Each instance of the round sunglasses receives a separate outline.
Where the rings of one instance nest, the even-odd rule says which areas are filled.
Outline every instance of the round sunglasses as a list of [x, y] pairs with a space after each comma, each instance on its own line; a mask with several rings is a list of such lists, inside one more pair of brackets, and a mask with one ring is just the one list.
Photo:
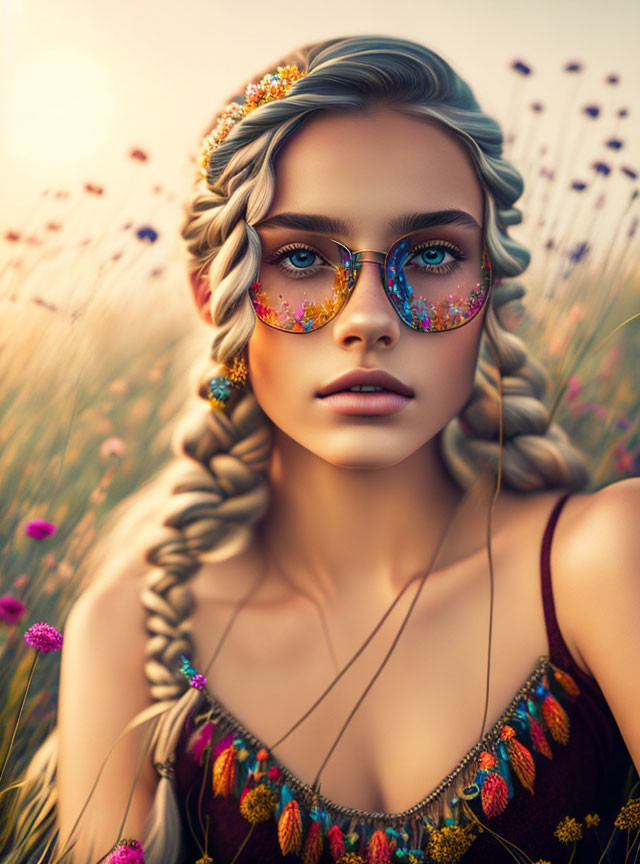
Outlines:
[[304, 333], [318, 329], [331, 321], [347, 302], [355, 287], [363, 264], [371, 262], [378, 265], [386, 296], [401, 320], [412, 329], [423, 332], [447, 332], [468, 324], [481, 311], [491, 290], [492, 276], [490, 259], [483, 248], [480, 281], [460, 276], [466, 256], [456, 245], [445, 240], [434, 240], [431, 232], [420, 230], [404, 235], [394, 242], [386, 252], [368, 249], [355, 251], [339, 241], [324, 237], [314, 238], [312, 242], [294, 242], [283, 245], [274, 253], [263, 252], [258, 279], [250, 287], [249, 292], [257, 317], [267, 325], [282, 331]]

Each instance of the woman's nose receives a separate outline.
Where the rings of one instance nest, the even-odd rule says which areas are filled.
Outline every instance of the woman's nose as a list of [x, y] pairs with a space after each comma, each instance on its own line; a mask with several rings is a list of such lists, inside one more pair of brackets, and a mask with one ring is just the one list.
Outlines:
[[383, 286], [384, 272], [384, 260], [379, 260], [376, 252], [365, 252], [360, 260], [356, 283], [347, 302], [335, 318], [334, 335], [338, 342], [345, 345], [355, 342], [366, 342], [371, 345], [381, 342], [389, 347], [397, 341], [400, 335], [401, 322], [387, 297]]

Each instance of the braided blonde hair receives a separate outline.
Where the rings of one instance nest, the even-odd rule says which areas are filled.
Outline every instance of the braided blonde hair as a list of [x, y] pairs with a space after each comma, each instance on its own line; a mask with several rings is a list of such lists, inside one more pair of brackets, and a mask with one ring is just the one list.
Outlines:
[[[465, 144], [485, 193], [485, 241], [496, 282], [487, 309], [473, 391], [464, 409], [439, 434], [440, 453], [446, 466], [460, 487], [468, 487], [487, 466], [498, 469], [500, 405], [503, 419], [502, 483], [513, 490], [581, 489], [589, 479], [584, 460], [558, 425], [549, 423], [549, 414], [541, 400], [548, 382], [545, 372], [506, 325], [510, 305], [521, 301], [525, 289], [509, 280], [527, 269], [529, 253], [506, 232], [522, 218], [514, 205], [524, 188], [519, 174], [502, 156], [502, 135], [498, 124], [480, 110], [470, 89], [438, 55], [419, 44], [399, 38], [368, 36], [335, 39], [305, 46], [271, 66], [295, 63], [306, 72], [285, 98], [262, 105], [239, 123], [213, 153], [208, 182], [199, 178], [194, 195], [185, 203], [182, 229], [188, 269], [194, 283], [208, 282], [211, 293], [210, 310], [214, 331], [210, 366], [197, 378], [197, 394], [206, 401], [207, 381], [246, 349], [257, 319], [246, 288], [257, 279], [261, 252], [259, 236], [251, 226], [268, 212], [276, 187], [275, 159], [281, 146], [305, 119], [322, 110], [360, 112], [381, 104], [441, 124]], [[189, 617], [194, 603], [188, 582], [198, 568], [203, 551], [216, 549], [263, 516], [269, 501], [266, 474], [270, 458], [271, 424], [248, 389], [226, 416], [205, 405], [186, 416], [175, 432], [173, 449], [177, 457], [166, 473], [172, 477], [170, 509], [163, 521], [168, 537], [147, 550], [149, 569], [141, 599], [146, 610], [148, 639], [145, 668], [153, 699], [168, 704], [154, 736], [154, 763], [170, 764], [185, 718], [200, 696], [179, 672], [179, 658], [193, 656]], [[175, 864], [181, 851], [180, 819], [170, 771], [162, 770], [144, 844], [148, 864]], [[227, 101], [243, 99], [240, 92]]]

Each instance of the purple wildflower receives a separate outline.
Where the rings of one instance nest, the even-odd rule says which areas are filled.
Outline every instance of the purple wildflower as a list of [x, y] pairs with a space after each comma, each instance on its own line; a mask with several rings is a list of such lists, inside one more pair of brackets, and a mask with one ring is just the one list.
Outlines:
[[601, 161], [597, 161], [592, 164], [592, 168], [598, 173], [604, 176], [608, 176], [610, 174], [611, 170], [610, 166], [606, 163]]
[[196, 673], [190, 680], [190, 686], [201, 691], [207, 682], [206, 677], [200, 673]]
[[617, 425], [620, 430], [624, 430], [628, 429], [632, 425], [631, 420], [625, 417], [621, 416], [617, 419]]
[[532, 68], [521, 60], [515, 60], [510, 64], [512, 69], [516, 72], [524, 76], [529, 76], [532, 72]]
[[143, 226], [137, 230], [136, 235], [141, 240], [147, 240], [151, 243], [154, 243], [157, 239], [159, 235], [151, 226]]
[[16, 598], [11, 595], [4, 595], [0, 597], [0, 618], [9, 624], [15, 624], [22, 618], [26, 611], [24, 605]]
[[129, 839], [123, 839], [116, 845], [105, 860], [104, 864], [144, 864], [145, 858], [143, 848], [137, 840]]
[[42, 519], [35, 519], [28, 523], [25, 529], [25, 533], [26, 535], [39, 540], [47, 538], [53, 535], [56, 531], [56, 526]]
[[584, 114], [594, 119], [598, 117], [600, 113], [600, 108], [595, 105], [587, 105], [582, 109]]
[[25, 633], [23, 638], [26, 643], [40, 652], [45, 653], [53, 652], [61, 649], [63, 642], [62, 634], [56, 630], [53, 626], [43, 622], [39, 622], [32, 625]]
[[569, 260], [573, 263], [579, 263], [588, 253], [590, 248], [586, 242], [581, 242], [576, 245], [574, 249], [569, 256]]

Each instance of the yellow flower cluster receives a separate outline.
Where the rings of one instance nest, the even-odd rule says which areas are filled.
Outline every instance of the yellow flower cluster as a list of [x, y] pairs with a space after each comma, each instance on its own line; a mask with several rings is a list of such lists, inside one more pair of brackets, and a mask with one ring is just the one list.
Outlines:
[[570, 844], [578, 841], [583, 837], [582, 828], [582, 824], [572, 817], [565, 817], [558, 825], [554, 832], [554, 836], [564, 844]]
[[266, 103], [286, 96], [293, 84], [307, 73], [293, 64], [277, 67], [276, 73], [265, 75], [259, 82], [248, 84], [245, 90], [245, 102], [242, 104], [235, 102], [228, 104], [219, 119], [214, 130], [205, 137], [201, 145], [199, 156], [200, 172], [203, 177], [207, 176], [210, 157], [215, 148], [224, 141], [235, 124], [257, 108]]
[[475, 835], [459, 826], [445, 826], [444, 828], [431, 830], [427, 846], [427, 852], [436, 864], [455, 864], [468, 850], [475, 839]]
[[365, 864], [364, 860], [361, 856], [356, 853], [352, 852], [346, 852], [338, 859], [337, 864]]
[[621, 809], [614, 823], [617, 828], [624, 829], [636, 829], [640, 828], [640, 798], [633, 798], [628, 801]]
[[195, 864], [213, 864], [213, 859], [212, 859], [207, 855], [206, 855], [202, 858], [197, 860]]
[[539, 859], [533, 864], [551, 864], [551, 862], [546, 859]]
[[594, 814], [587, 814], [584, 819], [585, 825], [588, 828], [594, 827], [600, 825], [600, 817], [598, 813]]
[[275, 807], [276, 801], [274, 792], [268, 787], [264, 785], [260, 785], [247, 792], [240, 806], [241, 813], [250, 823], [258, 823], [267, 821], [272, 815]]

